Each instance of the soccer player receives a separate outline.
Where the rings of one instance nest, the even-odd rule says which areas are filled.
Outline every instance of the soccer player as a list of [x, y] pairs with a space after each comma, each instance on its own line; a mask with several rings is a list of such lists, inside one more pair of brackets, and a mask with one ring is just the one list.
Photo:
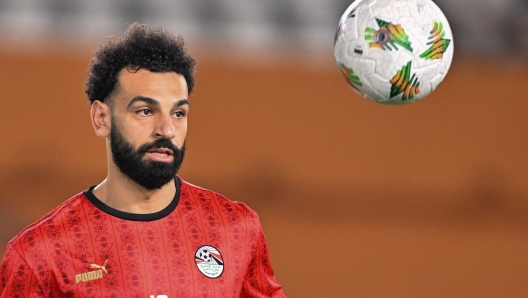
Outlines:
[[182, 38], [174, 36], [162, 29], [134, 23], [129, 27], [122, 38], [113, 38], [100, 46], [91, 62], [86, 90], [91, 105], [90, 116], [96, 135], [106, 139], [108, 174], [104, 181], [69, 199], [20, 233], [8, 243], [0, 268], [0, 297], [286, 297], [274, 276], [269, 259], [266, 240], [257, 214], [243, 203], [231, 201], [214, 192], [189, 184], [176, 175], [184, 157], [188, 115], [190, 104], [189, 96], [194, 86], [193, 72], [195, 61], [186, 51]]

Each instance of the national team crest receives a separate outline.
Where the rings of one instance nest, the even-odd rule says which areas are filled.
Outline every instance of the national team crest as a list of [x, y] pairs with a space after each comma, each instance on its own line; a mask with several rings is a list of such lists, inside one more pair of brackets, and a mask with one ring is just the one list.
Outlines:
[[207, 277], [214, 279], [220, 277], [223, 272], [224, 268], [224, 263], [223, 258], [220, 252], [215, 247], [208, 245], [203, 245], [196, 250], [195, 257], [195, 262], [197, 267], [199, 271]]

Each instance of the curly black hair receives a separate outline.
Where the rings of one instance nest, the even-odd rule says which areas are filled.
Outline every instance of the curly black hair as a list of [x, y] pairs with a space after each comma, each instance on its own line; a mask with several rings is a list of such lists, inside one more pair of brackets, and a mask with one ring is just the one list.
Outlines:
[[95, 56], [91, 61], [85, 91], [91, 104], [96, 100], [104, 102], [114, 91], [118, 82], [118, 73], [126, 67], [132, 71], [144, 69], [154, 72], [174, 72], [181, 75], [185, 78], [188, 88], [188, 93], [191, 94], [194, 86], [194, 72], [195, 60], [186, 50], [182, 36], [175, 36], [161, 28], [137, 23], [132, 23], [121, 38], [111, 37], [95, 51]]

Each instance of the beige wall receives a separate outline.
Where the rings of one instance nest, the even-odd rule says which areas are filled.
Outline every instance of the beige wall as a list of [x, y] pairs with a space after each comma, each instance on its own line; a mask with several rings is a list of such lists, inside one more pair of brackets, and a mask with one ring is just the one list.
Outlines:
[[[418, 103], [401, 107], [387, 107], [371, 103], [355, 94], [344, 82], [331, 59], [317, 66], [291, 63], [271, 63], [249, 64], [224, 57], [220, 59], [198, 54], [196, 92], [191, 98], [190, 128], [188, 138], [188, 155], [181, 172], [182, 177], [192, 183], [219, 191], [233, 200], [246, 201], [259, 212], [269, 240], [275, 272], [289, 297], [519, 297], [528, 295], [528, 236], [528, 133], [528, 72], [525, 66], [461, 62], [462, 58], [457, 59], [444, 83], [429, 97]], [[88, 119], [88, 105], [83, 94], [85, 75], [90, 55], [46, 54], [35, 56], [2, 53], [0, 57], [1, 126], [0, 167], [0, 238], [2, 246], [21, 229], [66, 199], [103, 179], [106, 165], [104, 141], [95, 137]]]

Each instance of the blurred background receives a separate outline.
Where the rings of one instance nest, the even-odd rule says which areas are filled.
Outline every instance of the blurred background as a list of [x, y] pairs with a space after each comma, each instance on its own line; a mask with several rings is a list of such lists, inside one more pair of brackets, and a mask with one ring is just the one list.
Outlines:
[[91, 128], [84, 84], [89, 61], [98, 43], [107, 36], [121, 34], [132, 21], [158, 25], [183, 36], [198, 61], [188, 137], [187, 157], [180, 174], [183, 179], [246, 203], [259, 212], [269, 242], [275, 275], [289, 297], [528, 297], [528, 287], [528, 11], [528, 0], [435, 0], [450, 21], [455, 37], [455, 58], [447, 78], [433, 94], [418, 103], [400, 107], [380, 106], [361, 98], [350, 89], [337, 70], [333, 56], [333, 39], [339, 17], [352, 2], [343, 0], [203, 0], [183, 1], [153, 0], [0, 0], [0, 103], [3, 110], [0, 117], [0, 253], [12, 236], [65, 200], [104, 179], [106, 172], [104, 140], [97, 138]]

